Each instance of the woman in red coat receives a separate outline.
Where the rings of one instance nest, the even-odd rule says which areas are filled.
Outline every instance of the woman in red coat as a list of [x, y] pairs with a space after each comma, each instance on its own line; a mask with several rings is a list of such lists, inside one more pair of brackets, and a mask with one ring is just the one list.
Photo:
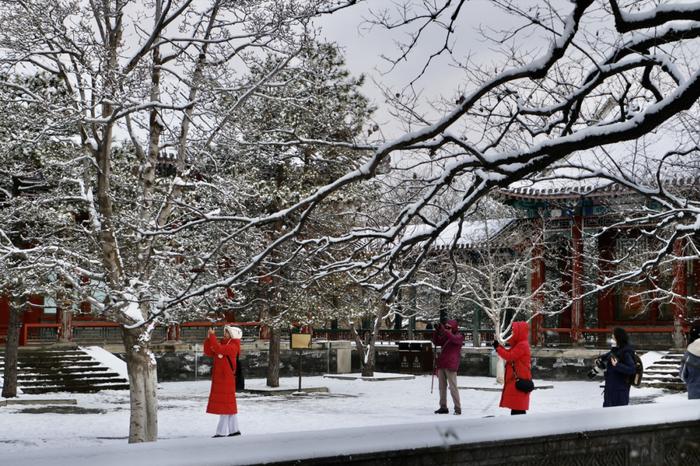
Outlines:
[[207, 409], [207, 413], [220, 415], [215, 437], [235, 436], [240, 434], [237, 418], [236, 387], [235, 379], [236, 363], [236, 357], [240, 351], [240, 340], [242, 336], [242, 332], [240, 328], [229, 326], [224, 326], [224, 338], [219, 342], [216, 337], [214, 328], [209, 330], [208, 338], [204, 343], [204, 354], [213, 358], [213, 364], [211, 372], [212, 382]]
[[[525, 414], [529, 407], [529, 402], [530, 394], [517, 390], [515, 383], [516, 379], [515, 376], [516, 372], [519, 379], [532, 379], [531, 372], [531, 353], [528, 341], [528, 324], [525, 322], [514, 322], [512, 325], [512, 335], [509, 340], [510, 348], [506, 349], [495, 340], [493, 345], [499, 355], [505, 362], [504, 384], [500, 403], [499, 407], [510, 408], [512, 415], [521, 414]], [[513, 366], [515, 366], [515, 374], [513, 371]]]

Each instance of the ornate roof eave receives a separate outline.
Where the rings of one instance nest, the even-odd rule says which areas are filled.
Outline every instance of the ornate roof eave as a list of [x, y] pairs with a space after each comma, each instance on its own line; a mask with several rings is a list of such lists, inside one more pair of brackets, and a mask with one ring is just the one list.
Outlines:
[[[571, 200], [578, 199], [582, 197], [591, 198], [600, 198], [617, 196], [621, 195], [638, 194], [626, 186], [611, 182], [604, 186], [596, 187], [589, 185], [580, 185], [567, 187], [547, 188], [520, 187], [516, 188], [502, 188], [497, 191], [502, 196], [514, 199], [547, 200]], [[678, 187], [682, 188], [700, 185], [700, 176], [691, 176], [689, 177], [675, 178], [663, 183], [665, 187]]]

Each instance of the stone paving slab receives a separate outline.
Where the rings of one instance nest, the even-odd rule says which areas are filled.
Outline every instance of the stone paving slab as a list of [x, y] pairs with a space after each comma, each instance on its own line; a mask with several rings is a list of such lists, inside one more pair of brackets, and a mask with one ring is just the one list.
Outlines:
[[[258, 387], [254, 388], [248, 388], [242, 393], [246, 393], [262, 395], [284, 395], [293, 394], [300, 391], [298, 388], [278, 387]], [[306, 393], [328, 393], [329, 389], [326, 387], [302, 387], [301, 392]]]
[[[458, 386], [458, 389], [463, 390], [461, 389], [477, 390], [482, 391], [501, 392], [503, 387], [486, 387], [480, 386], [482, 387], [476, 386]], [[554, 389], [553, 385], [539, 385], [535, 384], [535, 389]]]
[[15, 405], [77, 405], [77, 399], [43, 399], [38, 398], [34, 399], [12, 399], [0, 400], [0, 406]]
[[326, 374], [323, 378], [327, 378], [343, 380], [353, 380], [376, 381], [408, 380], [411, 380], [415, 379], [415, 376], [410, 374], [385, 374], [377, 375], [370, 377], [364, 377], [360, 374]]

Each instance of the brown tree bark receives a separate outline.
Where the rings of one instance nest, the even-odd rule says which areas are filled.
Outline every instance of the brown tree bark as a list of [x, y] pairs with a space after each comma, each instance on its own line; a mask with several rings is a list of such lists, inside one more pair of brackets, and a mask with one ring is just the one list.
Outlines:
[[12, 398], [17, 397], [17, 377], [18, 351], [20, 328], [20, 314], [21, 310], [19, 302], [12, 300], [9, 311], [9, 320], [5, 350], [2, 397], [7, 398]]
[[279, 387], [280, 354], [281, 344], [281, 329], [275, 326], [271, 328], [271, 333], [269, 342], [267, 376], [267, 386], [272, 387]]

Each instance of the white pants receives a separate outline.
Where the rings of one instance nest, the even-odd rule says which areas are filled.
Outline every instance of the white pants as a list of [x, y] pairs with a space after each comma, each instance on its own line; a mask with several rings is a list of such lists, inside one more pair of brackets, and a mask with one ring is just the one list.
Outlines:
[[220, 417], [216, 431], [216, 435], [227, 436], [234, 433], [239, 432], [239, 427], [236, 413], [232, 415], [220, 415]]

